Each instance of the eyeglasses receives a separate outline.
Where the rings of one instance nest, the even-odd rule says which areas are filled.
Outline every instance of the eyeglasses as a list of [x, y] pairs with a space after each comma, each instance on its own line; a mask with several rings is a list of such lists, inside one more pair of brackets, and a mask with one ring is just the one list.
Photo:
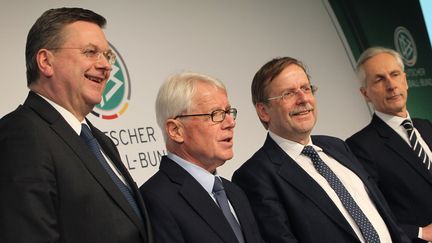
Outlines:
[[297, 95], [300, 91], [304, 94], [307, 95], [314, 94], [317, 90], [318, 89], [317, 86], [312, 85], [309, 85], [301, 87], [299, 89], [295, 90], [289, 90], [283, 93], [282, 95], [269, 98], [266, 100], [269, 101], [278, 99], [282, 99], [283, 101], [287, 101], [297, 96]]
[[226, 114], [230, 115], [235, 121], [237, 114], [237, 109], [235, 108], [229, 108], [231, 109], [223, 110], [221, 109], [215, 110], [212, 112], [208, 114], [197, 114], [183, 115], [179, 115], [174, 118], [174, 119], [186, 117], [199, 116], [210, 116], [212, 121], [216, 123], [218, 123], [224, 121]]
[[113, 65], [114, 64], [116, 60], [116, 56], [114, 52], [111, 50], [103, 51], [98, 48], [94, 46], [87, 46], [89, 47], [81, 48], [66, 48], [68, 47], [60, 48], [47, 48], [50, 50], [70, 49], [78, 49], [82, 51], [80, 52], [88, 58], [96, 61], [99, 60], [102, 56], [108, 61], [110, 65]]

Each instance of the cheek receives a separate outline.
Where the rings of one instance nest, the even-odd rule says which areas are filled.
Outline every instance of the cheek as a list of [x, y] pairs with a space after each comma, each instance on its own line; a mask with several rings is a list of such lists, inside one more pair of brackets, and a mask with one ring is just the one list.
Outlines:
[[313, 107], [315, 107], [313, 111], [314, 121], [315, 122], [316, 122], [318, 114], [318, 112], [316, 106]]
[[373, 87], [375, 88], [370, 88], [365, 91], [367, 92], [364, 92], [364, 96], [368, 102], [372, 102], [376, 101], [378, 97], [384, 97], [384, 95], [383, 95], [385, 91], [379, 87]]
[[282, 119], [287, 120], [292, 120], [291, 116], [290, 115], [290, 114], [293, 110], [294, 108], [290, 106], [283, 106], [285, 107], [281, 107], [281, 109], [279, 111], [279, 115]]
[[404, 83], [403, 81], [402, 88], [404, 90], [408, 90], [409, 86], [408, 88], [408, 84], [406, 80]]
[[211, 128], [202, 126], [195, 126], [197, 127], [193, 127], [188, 131], [189, 135], [189, 139], [190, 143], [196, 144], [196, 146], [200, 146], [201, 148], [199, 149], [204, 149], [209, 146], [211, 142], [213, 142], [214, 135], [213, 134]]

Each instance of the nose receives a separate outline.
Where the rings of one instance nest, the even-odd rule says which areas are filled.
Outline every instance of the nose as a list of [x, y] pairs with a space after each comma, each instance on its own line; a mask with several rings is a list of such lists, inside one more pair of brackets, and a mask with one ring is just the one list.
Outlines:
[[388, 90], [393, 90], [397, 87], [397, 83], [398, 81], [394, 78], [389, 75], [386, 79], [386, 85]]
[[224, 129], [229, 128], [234, 128], [236, 124], [236, 122], [233, 116], [231, 115], [233, 114], [227, 114], [226, 113], [225, 118], [222, 123], [222, 126]]
[[96, 61], [96, 68], [104, 69], [108, 71], [110, 71], [112, 70], [112, 66], [107, 58], [101, 53], [98, 57], [98, 59]]
[[297, 104], [301, 104], [307, 102], [309, 96], [307, 96], [300, 88], [298, 91], [297, 89], [295, 96], [296, 94], [296, 102]]

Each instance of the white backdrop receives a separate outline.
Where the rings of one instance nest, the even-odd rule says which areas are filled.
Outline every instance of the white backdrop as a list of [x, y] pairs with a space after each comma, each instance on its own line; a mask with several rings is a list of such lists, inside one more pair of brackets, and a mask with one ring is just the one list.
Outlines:
[[152, 1], [138, 0], [113, 1], [81, 0], [72, 1], [46, 0], [30, 1], [17, 0], [2, 2], [0, 12], [0, 30], [2, 87], [0, 109], [1, 117], [23, 102], [27, 94], [24, 51], [27, 32], [36, 19], [48, 8], [71, 6], [88, 8], [106, 17], [108, 22], [105, 32], [110, 42], [120, 53], [129, 72], [131, 83], [131, 96], [129, 107], [123, 115], [113, 120], [104, 120], [89, 114], [90, 120], [103, 131], [127, 132], [154, 131], [154, 135], [148, 141], [146, 134], [140, 142], [133, 140], [118, 146], [124, 160], [139, 185], [156, 172], [159, 164], [153, 155], [165, 150], [161, 133], [156, 123], [154, 112], [154, 100], [160, 84], [170, 74], [184, 70], [201, 72], [220, 79], [226, 84], [232, 106], [238, 108], [239, 112], [235, 134], [234, 158], [219, 169], [219, 173], [227, 178], [264, 143], [266, 132], [259, 122], [251, 101], [250, 86], [253, 75], [264, 63], [277, 56], [291, 56], [302, 60], [309, 68], [313, 83], [318, 85], [318, 122], [313, 134], [330, 134], [344, 139], [368, 123], [370, 118], [368, 109], [360, 95], [350, 61], [323, 2], [316, 0], [220, 0], [216, 1], [202, 0], [190, 0], [180, 1], [156, 0]]

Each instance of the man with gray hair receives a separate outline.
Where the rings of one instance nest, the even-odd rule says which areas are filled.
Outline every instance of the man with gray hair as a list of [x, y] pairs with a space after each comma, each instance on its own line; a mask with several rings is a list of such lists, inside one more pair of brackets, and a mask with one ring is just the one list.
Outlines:
[[376, 181], [402, 227], [414, 242], [432, 241], [432, 169], [431, 163], [432, 155], [431, 151], [432, 145], [432, 124], [429, 120], [411, 118], [406, 106], [408, 90], [408, 84], [402, 59], [399, 53], [391, 49], [380, 47], [371, 47], [361, 54], [357, 64], [357, 75], [361, 83], [360, 90], [366, 101], [372, 104], [375, 111], [370, 124], [352, 136], [346, 141], [354, 153], [363, 164]]
[[171, 76], [161, 87], [156, 98], [156, 113], [157, 121], [163, 133], [168, 154], [162, 158], [159, 171], [146, 182], [139, 190], [146, 199], [155, 235], [155, 243], [244, 243], [258, 243], [262, 241], [249, 204], [245, 195], [237, 186], [217, 175], [216, 169], [233, 157], [233, 135], [237, 110], [229, 103], [225, 86], [220, 81], [202, 74], [186, 72]]

